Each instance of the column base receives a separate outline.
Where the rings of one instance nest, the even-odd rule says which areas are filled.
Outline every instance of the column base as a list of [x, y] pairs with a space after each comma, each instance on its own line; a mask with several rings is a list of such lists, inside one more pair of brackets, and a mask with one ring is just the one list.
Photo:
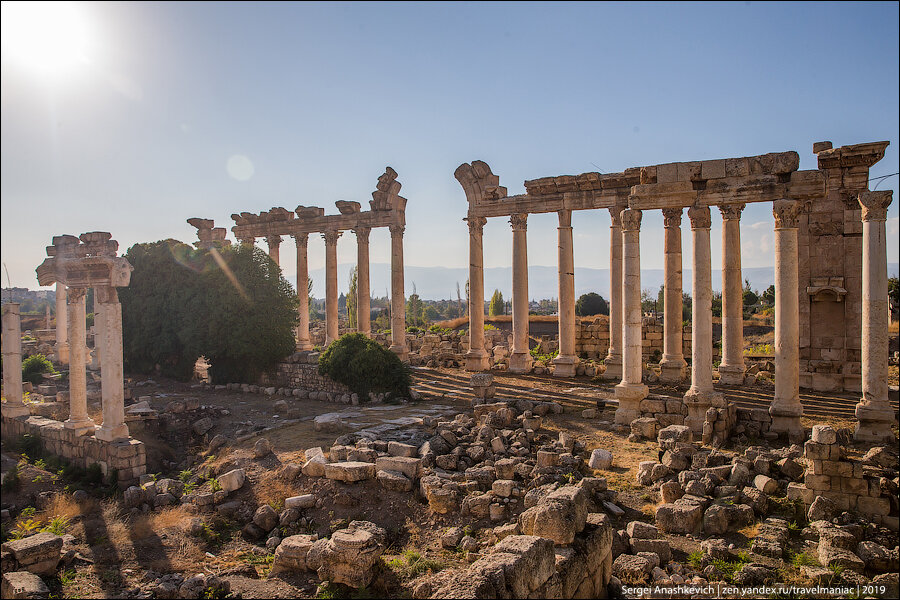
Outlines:
[[719, 383], [729, 385], [743, 385], [745, 372], [745, 368], [744, 365], [730, 365], [720, 364], [718, 369], [719, 375]]
[[685, 377], [687, 362], [681, 357], [664, 358], [660, 363], [660, 381], [664, 382], [677, 383], [683, 381]]
[[684, 425], [688, 426], [694, 434], [703, 435], [703, 427], [706, 420], [706, 413], [709, 408], [725, 408], [725, 400], [722, 394], [712, 389], [697, 389], [692, 387], [684, 396], [683, 400], [688, 410], [688, 414], [685, 418]]
[[489, 362], [489, 358], [484, 350], [479, 351], [476, 350], [468, 352], [465, 356], [466, 362], [465, 369], [469, 371], [484, 371], [489, 370], [490, 366]]
[[87, 419], [75, 421], [71, 419], [66, 420], [63, 424], [65, 429], [74, 431], [75, 435], [78, 436], [94, 434], [97, 428], [96, 424], [89, 418]]
[[861, 402], [856, 405], [855, 414], [858, 420], [854, 434], [854, 440], [869, 442], [892, 442], [897, 441], [891, 428], [896, 422], [896, 415], [892, 407], [875, 404], [865, 404]]
[[526, 352], [513, 352], [509, 358], [509, 366], [508, 371], [511, 373], [521, 374], [530, 372], [532, 367], [532, 358], [530, 354]]
[[16, 418], [24, 416], [30, 416], [30, 410], [28, 406], [20, 402], [15, 403], [5, 402], [2, 405], [2, 416], [5, 418]]
[[396, 354], [397, 354], [401, 361], [405, 363], [409, 362], [408, 349], [406, 346], [398, 345], [391, 345], [389, 349]]
[[604, 380], [621, 380], [623, 375], [623, 356], [618, 354], [616, 355], [608, 355], [605, 360], [606, 371], [600, 376]]
[[297, 350], [302, 352], [309, 351], [313, 350], [313, 344], [308, 340], [301, 340], [303, 341], [298, 341], [296, 346]]
[[127, 425], [124, 423], [112, 428], [107, 428], [104, 426], [97, 428], [95, 434], [96, 438], [104, 441], [111, 442], [128, 439], [130, 435]]
[[647, 386], [641, 383], [627, 383], [623, 382], [615, 386], [614, 390], [614, 394], [619, 404], [615, 412], [614, 423], [628, 425], [634, 420], [641, 417], [640, 402], [649, 395], [649, 390]]
[[771, 421], [769, 431], [776, 433], [787, 433], [790, 439], [799, 439], [803, 432], [800, 419], [803, 413], [803, 408], [799, 401], [799, 396], [795, 398], [783, 399], [775, 398], [768, 411], [771, 417]]
[[577, 356], [572, 355], [568, 356], [563, 355], [559, 355], [551, 361], [554, 366], [553, 377], [575, 377], [577, 366], [580, 362]]

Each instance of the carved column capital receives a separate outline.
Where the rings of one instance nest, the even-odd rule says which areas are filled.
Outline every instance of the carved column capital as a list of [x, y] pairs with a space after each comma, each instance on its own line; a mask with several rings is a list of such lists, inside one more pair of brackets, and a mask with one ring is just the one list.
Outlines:
[[863, 191], [859, 193], [858, 202], [862, 209], [862, 221], [885, 221], [887, 217], [887, 210], [892, 201], [892, 190], [886, 190], [884, 191]]
[[470, 235], [474, 235], [481, 236], [483, 233], [483, 228], [487, 221], [486, 217], [469, 217], [465, 219], [469, 227]]
[[119, 302], [117, 291], [116, 287], [108, 286], [103, 286], [95, 288], [95, 297], [97, 302], [101, 304], [115, 304]]
[[342, 232], [337, 230], [330, 230], [322, 233], [322, 236], [325, 241], [326, 245], [333, 246], [337, 244], [337, 240], [342, 234]]
[[70, 304], [75, 303], [83, 299], [86, 292], [86, 288], [79, 288], [67, 287], [66, 292], [68, 301]]
[[679, 207], [674, 207], [670, 208], [663, 208], [662, 211], [664, 218], [664, 227], [668, 228], [672, 227], [676, 228], [680, 227], [682, 222], [683, 208]]
[[569, 209], [558, 210], [559, 222], [559, 228], [572, 228], [571, 220], [572, 216], [572, 211]]
[[626, 209], [621, 212], [622, 227], [624, 231], [640, 231], [642, 216], [642, 211], [637, 209]]
[[295, 241], [296, 245], [301, 246], [307, 246], [308, 242], [309, 234], [307, 233], [300, 234], [292, 234], [292, 236]]
[[388, 226], [392, 236], [402, 236], [406, 230], [404, 225], [395, 224], [395, 225]]
[[691, 222], [691, 229], [709, 229], [711, 226], [711, 218], [710, 209], [707, 207], [697, 207], [696, 206], [688, 208], [688, 215]]
[[800, 206], [798, 201], [783, 199], [773, 202], [773, 214], [775, 221], [775, 229], [794, 229], [798, 227], [799, 223]]
[[527, 228], [527, 221], [528, 213], [518, 213], [510, 216], [510, 223], [514, 232], [518, 230], [525, 231]]
[[280, 246], [282, 239], [282, 235], [266, 235], [266, 241], [269, 247], [275, 247]]
[[371, 227], [360, 226], [353, 230], [357, 237], [358, 243], [368, 243], [371, 230]]
[[733, 204], [720, 205], [719, 207], [723, 220], [727, 221], [732, 220], [740, 220], [742, 212], [745, 207], [745, 203], [737, 203]]
[[608, 208], [611, 220], [611, 227], [621, 229], [622, 225], [622, 220], [621, 215], [622, 211], [627, 209], [627, 206], [620, 205]]

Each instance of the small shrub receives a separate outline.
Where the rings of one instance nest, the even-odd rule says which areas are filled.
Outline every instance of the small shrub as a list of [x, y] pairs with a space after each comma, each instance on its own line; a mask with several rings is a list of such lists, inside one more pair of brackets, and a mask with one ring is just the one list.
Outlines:
[[41, 529], [42, 532], [47, 532], [62, 536], [67, 530], [70, 523], [68, 518], [63, 516], [56, 516], [48, 524]]
[[408, 396], [411, 379], [409, 368], [401, 362], [398, 356], [378, 343], [359, 333], [345, 335], [332, 343], [319, 357], [319, 375], [327, 375], [334, 380], [346, 385], [364, 401], [370, 392], [387, 393], [393, 396]]
[[53, 365], [51, 361], [41, 354], [35, 354], [25, 359], [22, 364], [22, 375], [23, 381], [31, 382], [32, 384], [37, 385], [42, 381], [44, 373], [55, 373]]
[[688, 562], [693, 568], [698, 570], [702, 568], [702, 563], [703, 555], [702, 551], [697, 551], [693, 552], [688, 555]]

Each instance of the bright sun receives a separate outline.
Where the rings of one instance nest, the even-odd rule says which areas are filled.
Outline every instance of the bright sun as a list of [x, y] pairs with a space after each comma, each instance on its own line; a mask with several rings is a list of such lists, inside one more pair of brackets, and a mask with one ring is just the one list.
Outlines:
[[0, 20], [3, 60], [16, 63], [21, 67], [42, 75], [55, 76], [72, 71], [74, 67], [87, 62], [88, 30], [81, 8], [72, 2], [28, 1], [3, 1], [2, 6], [2, 20]]

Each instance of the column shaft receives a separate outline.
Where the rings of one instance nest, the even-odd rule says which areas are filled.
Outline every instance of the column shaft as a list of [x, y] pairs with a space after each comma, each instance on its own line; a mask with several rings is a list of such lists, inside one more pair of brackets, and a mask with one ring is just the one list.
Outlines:
[[528, 344], [529, 328], [528, 270], [527, 249], [527, 213], [512, 215], [510, 220], [513, 234], [513, 286], [512, 311], [513, 346], [510, 358], [509, 371], [515, 373], [524, 373], [530, 371], [532, 362]]
[[769, 410], [772, 419], [770, 431], [795, 434], [801, 430], [800, 419], [804, 411], [799, 398], [799, 307], [798, 284], [798, 228], [799, 206], [795, 200], [777, 200], [773, 205], [775, 224], [775, 394]]
[[62, 365], [68, 365], [69, 361], [69, 352], [67, 326], [67, 310], [66, 287], [63, 283], [57, 282], [56, 285], [56, 351], [58, 362]]
[[622, 376], [622, 338], [623, 330], [622, 289], [623, 281], [622, 258], [622, 246], [623, 242], [622, 233], [621, 213], [624, 208], [620, 206], [609, 208], [611, 221], [610, 234], [610, 279], [609, 348], [605, 361], [606, 368], [602, 378], [609, 380], [620, 380]]
[[65, 428], [74, 430], [79, 435], [95, 432], [95, 424], [88, 416], [87, 408], [85, 358], [86, 351], [85, 334], [85, 288], [68, 288], [67, 292], [68, 302], [67, 307], [68, 329], [70, 341], [70, 367], [69, 372], [70, 400], [70, 417], [64, 424]]
[[337, 259], [337, 241], [341, 231], [328, 231], [323, 234], [326, 246], [326, 337], [325, 344], [328, 345], [339, 337], [338, 302]]
[[660, 367], [660, 380], [670, 382], [679, 382], [684, 379], [686, 363], [683, 354], [683, 295], [681, 222], [683, 209], [680, 207], [663, 209], [665, 227], [664, 250], [664, 352]]
[[390, 349], [398, 355], [405, 363], [408, 359], [408, 350], [406, 342], [406, 308], [404, 274], [403, 234], [405, 229], [404, 225], [394, 225], [390, 227], [391, 237], [391, 279], [392, 283], [391, 302], [391, 339], [392, 343]]
[[648, 387], [642, 383], [642, 325], [640, 259], [640, 226], [643, 213], [639, 210], [628, 209], [621, 212], [623, 231], [623, 272], [621, 298], [623, 302], [623, 333], [624, 343], [622, 380], [615, 388], [615, 396], [620, 402], [615, 414], [615, 423], [628, 424], [635, 419], [640, 417], [640, 403], [648, 394]]
[[357, 237], [358, 250], [357, 265], [357, 312], [356, 323], [358, 332], [370, 336], [371, 332], [370, 317], [370, 275], [369, 252], [369, 228], [360, 227], [355, 230]]
[[308, 265], [308, 234], [298, 234], [293, 236], [296, 244], [297, 266], [297, 290], [299, 303], [298, 310], [299, 322], [297, 332], [297, 348], [301, 351], [307, 351], [312, 350], [312, 344], [310, 338], [309, 290]]
[[702, 434], [707, 409], [713, 406], [719, 407], [723, 402], [722, 395], [713, 389], [712, 370], [712, 300], [710, 238], [711, 217], [709, 207], [691, 207], [688, 212], [692, 228], [693, 263], [692, 268], [692, 343], [691, 386], [683, 399], [689, 411], [684, 423], [696, 434]]
[[2, 417], [13, 418], [30, 415], [30, 411], [23, 401], [23, 394], [21, 336], [20, 303], [7, 303], [2, 306], [2, 347], [3, 369], [3, 396], [7, 399], [2, 405]]
[[888, 207], [892, 200], [892, 191], [861, 192], [858, 199], [862, 208], [863, 231], [862, 280], [862, 312], [861, 353], [862, 397], [856, 408], [855, 414], [858, 420], [854, 436], [855, 440], [882, 443], [897, 441], [890, 428], [896, 423], [895, 412], [889, 403], [888, 386], [888, 304], [886, 221]]
[[554, 367], [553, 376], [558, 377], [574, 377], [579, 360], [575, 353], [575, 305], [573, 239], [573, 230], [571, 224], [572, 211], [567, 209], [558, 211], [559, 218], [558, 237], [558, 266], [559, 288], [558, 308], [559, 354], [553, 361]]
[[466, 356], [466, 369], [472, 371], [481, 371], [489, 368], [489, 361], [484, 346], [484, 294], [483, 271], [483, 228], [486, 222], [485, 217], [468, 217], [467, 220], [469, 228], [469, 261], [469, 350]]
[[718, 370], [720, 383], [732, 385], [743, 385], [745, 369], [743, 354], [743, 296], [741, 262], [740, 219], [744, 203], [719, 206], [723, 218], [722, 241], [723, 254], [722, 261], [722, 279], [723, 283], [722, 306], [722, 359]]
[[100, 308], [100, 317], [103, 322], [100, 331], [102, 352], [101, 365], [101, 385], [103, 422], [96, 432], [96, 437], [108, 442], [129, 438], [129, 431], [124, 419], [124, 382], [122, 332], [122, 308], [118, 298], [116, 288], [95, 288], [95, 300]]

